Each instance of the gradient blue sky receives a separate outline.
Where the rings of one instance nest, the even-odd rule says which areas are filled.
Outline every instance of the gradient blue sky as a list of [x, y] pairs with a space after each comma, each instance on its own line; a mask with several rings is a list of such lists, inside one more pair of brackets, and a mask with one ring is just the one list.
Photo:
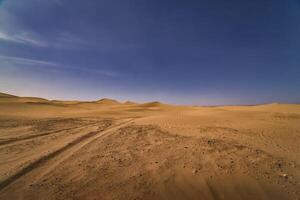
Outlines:
[[53, 99], [68, 99], [91, 100], [105, 97], [143, 102], [156, 100], [170, 103], [207, 105], [222, 104], [253, 104], [269, 102], [284, 102], [291, 103], [300, 102], [300, 0], [192, 0], [188, 1], [168, 0], [51, 0], [0, 0], [0, 91], [23, 96], [38, 96]]

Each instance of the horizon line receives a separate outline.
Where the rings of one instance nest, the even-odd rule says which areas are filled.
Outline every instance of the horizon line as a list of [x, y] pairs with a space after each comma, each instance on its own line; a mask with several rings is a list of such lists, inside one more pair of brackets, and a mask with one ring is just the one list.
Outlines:
[[11, 96], [12, 99], [13, 97], [20, 98], [37, 98], [49, 101], [59, 101], [64, 102], [68, 101], [89, 102], [91, 103], [106, 99], [111, 100], [118, 101], [116, 102], [123, 103], [130, 102], [139, 104], [143, 104], [156, 102], [158, 103], [176, 106], [180, 106], [203, 107], [214, 107], [233, 106], [257, 106], [262, 105], [279, 104], [298, 105], [300, 105], [300, 102], [294, 103], [289, 103], [276, 101], [270, 102], [264, 102], [252, 104], [226, 104], [206, 105], [186, 104], [180, 104], [163, 102], [159, 101], [144, 101], [146, 102], [127, 100], [123, 101], [118, 99], [106, 97], [104, 97], [92, 100], [88, 100], [68, 99], [63, 99], [65, 100], [60, 99], [56, 99], [48, 98], [37, 96], [20, 96], [9, 93], [3, 92], [0, 91], [0, 94]]

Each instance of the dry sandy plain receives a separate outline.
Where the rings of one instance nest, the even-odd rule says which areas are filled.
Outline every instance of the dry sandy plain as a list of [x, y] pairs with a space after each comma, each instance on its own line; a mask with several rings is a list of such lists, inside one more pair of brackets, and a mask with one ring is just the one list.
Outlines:
[[166, 199], [280, 199], [299, 199], [300, 195], [300, 105], [274, 104], [251, 106], [199, 107], [195, 106], [173, 106], [155, 102], [143, 104], [136, 104], [131, 102], [121, 103], [108, 99], [92, 102], [62, 101], [50, 101], [38, 98], [17, 97], [0, 93], [0, 200], [37, 199], [90, 199], [106, 200], [115, 199]]

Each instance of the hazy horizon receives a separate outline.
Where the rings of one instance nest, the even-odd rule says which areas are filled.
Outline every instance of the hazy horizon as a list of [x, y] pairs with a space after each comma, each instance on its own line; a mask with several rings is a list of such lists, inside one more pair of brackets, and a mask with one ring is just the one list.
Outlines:
[[4, 94], [11, 95], [19, 97], [27, 97], [40, 98], [45, 99], [51, 101], [71, 101], [88, 102], [92, 102], [101, 100], [106, 99], [115, 100], [121, 103], [129, 102], [138, 103], [146, 103], [157, 102], [165, 104], [183, 106], [213, 106], [211, 107], [218, 106], [249, 106], [262, 105], [278, 103], [281, 104], [300, 104], [300, 102], [289, 102], [291, 103], [285, 102], [263, 102], [252, 104], [241, 103], [239, 104], [198, 104], [184, 104], [176, 103], [161, 101], [154, 100], [146, 101], [134, 101], [130, 99], [116, 99], [108, 97], [101, 97], [93, 99], [71, 99], [55, 98], [38, 96], [18, 95], [6, 92], [0, 91], [0, 95], [1, 93]]

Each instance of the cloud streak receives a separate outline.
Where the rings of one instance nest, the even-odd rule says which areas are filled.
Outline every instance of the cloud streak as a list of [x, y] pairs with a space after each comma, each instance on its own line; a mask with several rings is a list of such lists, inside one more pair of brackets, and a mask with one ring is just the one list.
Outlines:
[[6, 65], [3, 63], [8, 63], [15, 66], [15, 65], [29, 67], [50, 67], [50, 69], [63, 70], [81, 71], [82, 72], [95, 74], [103, 76], [112, 77], [116, 77], [120, 76], [120, 74], [116, 72], [108, 70], [102, 69], [97, 69], [93, 68], [91, 69], [86, 67], [82, 67], [65, 65], [63, 64], [50, 61], [41, 60], [37, 59], [25, 58], [21, 57], [7, 56], [0, 55], [0, 65]]
[[58, 66], [58, 64], [51, 62], [41, 60], [25, 58], [18, 57], [6, 56], [0, 56], [1, 59], [7, 61], [17, 64], [28, 65], [33, 65], [50, 66]]
[[72, 34], [65, 32], [59, 33], [58, 35], [48, 39], [52, 41], [51, 43], [42, 38], [37, 36], [37, 34], [34, 34], [27, 31], [28, 32], [24, 32], [21, 34], [9, 34], [0, 30], [0, 42], [2, 41], [6, 42], [32, 46], [46, 48], [44, 47], [56, 48], [61, 49], [59, 48], [68, 49], [72, 49], [76, 47], [84, 48], [90, 46], [94, 45], [92, 43], [85, 40]]
[[9, 34], [2, 32], [0, 32], [0, 40], [8, 42], [12, 42], [22, 44], [31, 45], [40, 47], [44, 47], [48, 46], [48, 44], [42, 41], [38, 40], [30, 35], [29, 33], [15, 34]]

